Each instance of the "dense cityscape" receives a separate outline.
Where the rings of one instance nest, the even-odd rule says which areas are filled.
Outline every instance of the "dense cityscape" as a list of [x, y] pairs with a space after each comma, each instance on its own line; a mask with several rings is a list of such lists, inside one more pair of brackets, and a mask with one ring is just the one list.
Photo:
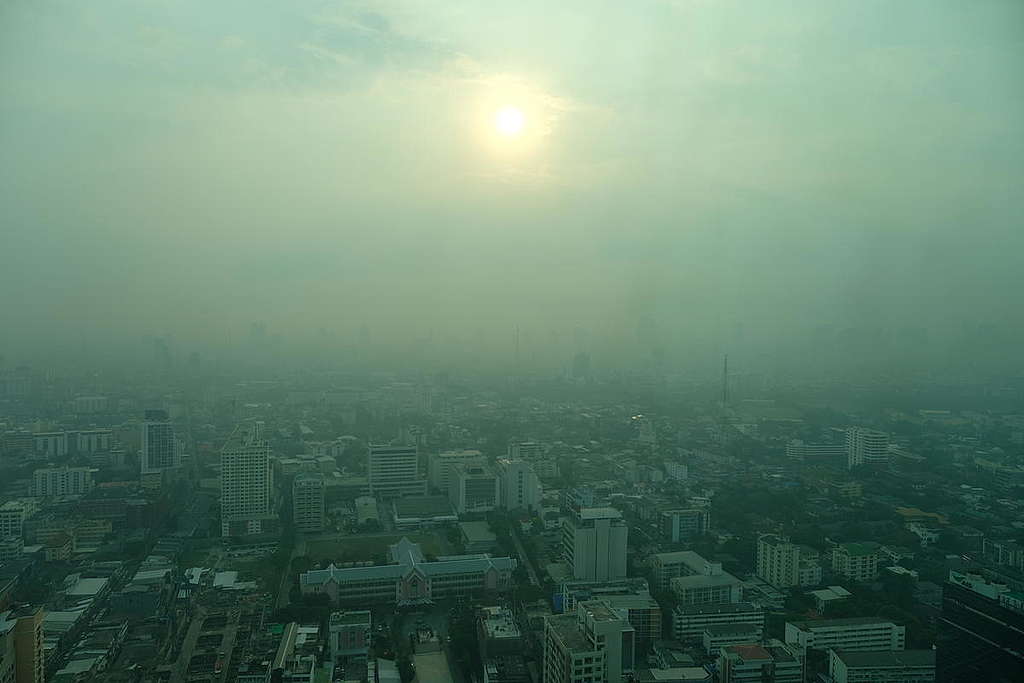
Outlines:
[[651, 373], [601, 375], [579, 359], [563, 375], [404, 375], [322, 369], [314, 373], [213, 373], [194, 358], [158, 374], [58, 373], [27, 367], [6, 368], [0, 378], [0, 563], [0, 681], [300, 681], [514, 683], [570, 681], [853, 681], [1020, 680], [1024, 670], [1024, 416], [1019, 409], [1024, 386], [837, 384], [794, 386], [724, 370], [720, 382], [688, 382]]
[[0, 683], [1024, 683], [1024, 0], [214, 0], [0, 0]]

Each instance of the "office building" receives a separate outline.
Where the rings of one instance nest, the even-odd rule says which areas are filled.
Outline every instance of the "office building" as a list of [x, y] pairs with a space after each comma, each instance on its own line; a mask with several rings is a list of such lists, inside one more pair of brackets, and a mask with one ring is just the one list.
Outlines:
[[720, 649], [717, 663], [718, 679], [721, 683], [798, 683], [803, 680], [802, 664], [797, 653], [777, 640], [768, 645], [750, 644], [731, 645]]
[[332, 661], [337, 662], [352, 658], [366, 658], [371, 642], [372, 625], [371, 612], [367, 610], [349, 610], [332, 612], [328, 621], [329, 633], [329, 647]]
[[685, 606], [689, 605], [723, 603], [735, 603], [740, 602], [742, 594], [742, 581], [727, 572], [722, 571], [714, 574], [701, 574], [677, 577], [670, 580], [669, 585], [678, 600], [678, 604]]
[[546, 617], [544, 624], [544, 646], [543, 679], [545, 683], [620, 683], [625, 673], [633, 670], [635, 654], [634, 629], [623, 615], [599, 599], [579, 603], [574, 614]]
[[163, 410], [146, 410], [144, 416], [141, 434], [141, 467], [143, 475], [160, 472], [178, 466], [179, 462], [177, 446], [173, 428], [169, 420], [167, 412]]
[[[43, 609], [26, 607], [18, 610], [8, 611], [0, 614], [0, 654], [3, 658], [0, 662], [0, 675], [5, 683], [43, 683], [45, 672], [43, 623], [44, 614]], [[10, 677], [13, 670], [13, 678]]]
[[523, 510], [537, 513], [541, 507], [542, 490], [538, 477], [531, 464], [523, 460], [515, 460], [503, 458], [497, 461], [500, 494], [499, 507], [504, 510]]
[[715, 656], [723, 648], [735, 645], [754, 644], [759, 643], [764, 630], [753, 624], [719, 624], [706, 626], [702, 634], [702, 645], [706, 654]]
[[478, 464], [484, 462], [483, 454], [478, 450], [464, 449], [440, 452], [430, 455], [428, 459], [428, 478], [430, 487], [447, 495], [449, 488], [451, 470], [458, 463], [471, 463]]
[[847, 464], [849, 469], [862, 466], [877, 467], [883, 467], [888, 465], [890, 457], [889, 444], [889, 435], [883, 432], [857, 427], [850, 427], [846, 433], [846, 444]]
[[238, 425], [223, 447], [221, 453], [221, 514], [222, 536], [226, 537], [268, 533], [277, 530], [277, 519], [274, 513], [273, 488], [273, 474], [270, 458], [270, 446], [263, 436], [263, 423], [259, 421]]
[[844, 543], [836, 546], [832, 552], [832, 570], [837, 573], [851, 580], [861, 582], [867, 582], [875, 580], [878, 576], [878, 546], [873, 543]]
[[1002, 683], [1024, 680], [1024, 594], [1012, 592], [1007, 585], [989, 580], [982, 575], [950, 572], [949, 578], [942, 588], [942, 611], [939, 619], [936, 649], [936, 679], [942, 683], [967, 683], [971, 681]]
[[787, 644], [796, 646], [803, 652], [809, 649], [826, 650], [830, 648], [851, 651], [902, 651], [905, 647], [905, 627], [884, 619], [872, 617], [860, 617], [856, 618], [808, 621], [787, 622], [785, 626], [785, 640]]
[[394, 445], [370, 445], [368, 457], [368, 483], [371, 496], [388, 499], [410, 495], [425, 495], [427, 481], [419, 477], [418, 464], [418, 450], [416, 446]]
[[707, 533], [710, 525], [710, 510], [706, 508], [696, 508], [692, 509], [662, 511], [660, 516], [662, 536], [668, 541], [675, 543], [686, 541]]
[[794, 544], [787, 539], [773, 534], [759, 536], [757, 547], [757, 576], [777, 588], [789, 588], [797, 586], [811, 586], [821, 583], [822, 573], [818, 552], [811, 548]]
[[292, 487], [293, 521], [296, 530], [305, 533], [315, 533], [323, 531], [325, 526], [325, 489], [324, 476], [319, 473], [300, 473], [295, 476]]
[[55, 468], [44, 468], [35, 470], [33, 476], [32, 495], [36, 497], [46, 497], [76, 495], [83, 495], [94, 489], [93, 474], [95, 470], [87, 467], [57, 467]]
[[677, 605], [672, 614], [672, 635], [677, 641], [689, 643], [701, 640], [703, 632], [709, 627], [740, 624], [757, 627], [757, 637], [754, 642], [759, 642], [764, 633], [765, 613], [762, 607], [748, 602], [738, 602], [736, 603], [725, 603]]
[[480, 555], [447, 556], [431, 560], [426, 559], [419, 546], [403, 537], [398, 543], [389, 547], [389, 564], [385, 565], [342, 568], [331, 565], [325, 569], [303, 572], [300, 577], [300, 588], [303, 595], [326, 595], [335, 603], [389, 604], [406, 605], [429, 604], [436, 600], [473, 596], [489, 592], [504, 592], [512, 587], [512, 573], [518, 564], [514, 558]]
[[[930, 683], [936, 681], [936, 655], [934, 650], [874, 651], [850, 652], [852, 651], [829, 649], [829, 669], [830, 683]], [[986, 681], [992, 679], [973, 679]]]
[[458, 514], [477, 513], [489, 512], [496, 509], [499, 497], [499, 479], [492, 469], [481, 464], [459, 463], [454, 465], [449, 475], [449, 499]]
[[722, 572], [722, 567], [720, 563], [709, 562], [697, 553], [692, 551], [679, 551], [677, 552], [654, 554], [651, 559], [651, 566], [653, 571], [656, 588], [660, 590], [668, 590], [671, 578], [683, 576], [698, 575], [709, 575]]
[[574, 579], [609, 580], [625, 577], [628, 528], [619, 511], [613, 508], [604, 507], [600, 508], [582, 508], [563, 521], [562, 544], [564, 559], [572, 569]]

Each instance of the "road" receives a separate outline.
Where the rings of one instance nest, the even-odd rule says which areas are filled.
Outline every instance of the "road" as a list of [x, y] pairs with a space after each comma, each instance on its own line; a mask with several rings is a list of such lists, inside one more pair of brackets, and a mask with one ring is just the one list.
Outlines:
[[527, 571], [530, 583], [535, 586], [540, 586], [540, 581], [530, 559], [525, 550], [519, 537], [518, 531], [513, 524], [511, 528], [511, 535], [518, 554]]

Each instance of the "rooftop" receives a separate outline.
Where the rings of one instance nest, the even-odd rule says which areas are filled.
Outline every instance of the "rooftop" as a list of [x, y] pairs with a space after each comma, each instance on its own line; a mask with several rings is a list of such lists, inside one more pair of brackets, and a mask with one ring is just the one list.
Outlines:
[[680, 605], [676, 607], [674, 612], [682, 615], [725, 614], [743, 612], [761, 612], [761, 608], [751, 603], [745, 602], [737, 603], [707, 604]]
[[368, 610], [346, 610], [346, 611], [331, 612], [330, 622], [332, 625], [339, 624], [371, 624], [371, 612]]
[[406, 518], [413, 517], [423, 517], [454, 516], [455, 514], [449, 501], [446, 496], [407, 496], [394, 499], [393, 504], [396, 517]]
[[583, 508], [579, 510], [579, 515], [580, 519], [620, 519], [622, 516], [621, 512], [615, 508], [609, 507], [595, 507], [591, 508]]
[[891, 620], [875, 617], [853, 617], [849, 618], [818, 620], [808, 620], [789, 622], [788, 623], [803, 630], [811, 630], [849, 626], [876, 624], [883, 624], [894, 625]]
[[936, 654], [934, 650], [918, 649], [920, 650], [888, 651], [858, 651], [854, 652], [842, 650], [835, 651], [837, 657], [843, 661], [848, 667], [861, 668], [891, 668], [914, 667], [934, 667]]
[[752, 645], [744, 644], [742, 645], [735, 645], [725, 648], [727, 652], [737, 655], [742, 659], [746, 661], [757, 660], [771, 660], [771, 654], [764, 648], [758, 645]]
[[546, 629], [553, 631], [564, 644], [569, 651], [591, 651], [591, 645], [577, 625], [575, 615], [558, 615], [545, 618]]

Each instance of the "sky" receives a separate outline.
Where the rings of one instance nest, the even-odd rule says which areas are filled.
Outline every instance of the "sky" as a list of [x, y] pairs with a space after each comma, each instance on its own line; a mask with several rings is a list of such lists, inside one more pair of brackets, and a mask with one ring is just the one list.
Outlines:
[[[920, 362], [942, 364], [986, 348], [1013, 373], [1024, 327], [1018, 293], [1024, 290], [1024, 3], [1008, 1], [668, 0], [521, 2], [103, 0], [89, 3], [13, 0], [0, 7], [0, 352], [18, 360], [78, 347], [113, 348], [163, 336], [186, 350], [243, 345], [253, 322], [260, 321], [281, 346], [301, 350], [362, 340], [401, 354], [428, 339], [438, 355], [507, 358], [515, 327], [536, 362], [563, 364], [575, 350], [589, 350], [609, 365], [666, 356], [676, 365], [732, 352], [737, 363], [796, 362], [824, 344], [888, 362], [928, 347]], [[520, 136], [503, 137], [492, 126], [498, 108], [519, 108], [526, 124]]]

